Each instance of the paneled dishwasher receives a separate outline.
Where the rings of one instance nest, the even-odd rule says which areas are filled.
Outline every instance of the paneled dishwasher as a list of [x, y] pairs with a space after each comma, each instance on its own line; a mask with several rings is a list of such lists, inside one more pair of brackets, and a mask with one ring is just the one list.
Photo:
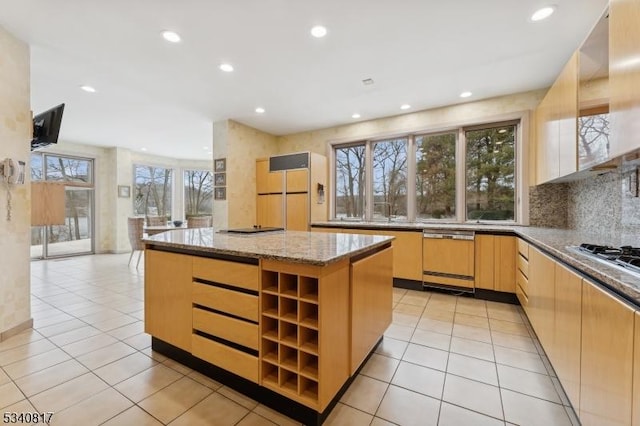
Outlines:
[[474, 243], [475, 235], [474, 231], [425, 230], [423, 230], [423, 286], [453, 289], [470, 292], [474, 292]]

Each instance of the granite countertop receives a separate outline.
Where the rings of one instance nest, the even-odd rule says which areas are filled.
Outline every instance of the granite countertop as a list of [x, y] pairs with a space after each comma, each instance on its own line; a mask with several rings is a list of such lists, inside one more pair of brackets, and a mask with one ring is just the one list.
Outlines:
[[330, 221], [313, 223], [311, 226], [345, 228], [359, 228], [389, 230], [471, 230], [485, 232], [510, 232], [524, 239], [530, 243], [604, 285], [640, 309], [640, 279], [632, 274], [592, 259], [570, 248], [585, 243], [609, 245], [616, 247], [627, 245], [636, 247], [640, 245], [638, 234], [601, 234], [562, 229], [521, 226], [514, 224], [466, 223], [462, 224], [457, 223], [391, 222], [374, 222]]
[[168, 247], [202, 252], [268, 259], [322, 266], [353, 256], [364, 253], [392, 241], [394, 237], [347, 234], [336, 234], [293, 231], [276, 231], [245, 235], [218, 232], [211, 228], [193, 228], [168, 231], [151, 236], [143, 240], [146, 244], [152, 244], [159, 247]]

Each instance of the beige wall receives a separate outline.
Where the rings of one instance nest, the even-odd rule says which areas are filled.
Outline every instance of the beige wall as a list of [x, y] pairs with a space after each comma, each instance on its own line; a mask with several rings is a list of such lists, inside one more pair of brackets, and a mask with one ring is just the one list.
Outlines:
[[[11, 188], [12, 210], [12, 221], [6, 221], [6, 210], [7, 196], [5, 184], [0, 181], [0, 340], [21, 328], [30, 326], [31, 319], [30, 306], [30, 184], [16, 185]], [[29, 163], [29, 142], [31, 138], [32, 126], [30, 108], [30, 89], [29, 50], [28, 46], [0, 27], [0, 161], [7, 157]]]

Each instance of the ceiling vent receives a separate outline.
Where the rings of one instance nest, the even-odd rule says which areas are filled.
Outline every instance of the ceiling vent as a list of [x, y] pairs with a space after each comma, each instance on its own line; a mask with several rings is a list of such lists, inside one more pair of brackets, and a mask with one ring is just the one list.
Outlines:
[[371, 85], [375, 84], [374, 83], [373, 79], [369, 78], [362, 80], [363, 85], [367, 86]]

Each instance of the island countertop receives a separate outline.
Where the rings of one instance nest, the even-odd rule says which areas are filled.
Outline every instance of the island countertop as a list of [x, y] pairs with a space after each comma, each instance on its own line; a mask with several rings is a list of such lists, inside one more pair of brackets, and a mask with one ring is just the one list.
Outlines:
[[194, 228], [190, 229], [177, 229], [150, 236], [142, 241], [147, 245], [192, 251], [256, 258], [260, 258], [322, 266], [381, 247], [391, 242], [395, 238], [388, 236], [320, 233], [314, 232], [288, 231], [275, 231], [245, 235], [219, 232], [211, 228]]

